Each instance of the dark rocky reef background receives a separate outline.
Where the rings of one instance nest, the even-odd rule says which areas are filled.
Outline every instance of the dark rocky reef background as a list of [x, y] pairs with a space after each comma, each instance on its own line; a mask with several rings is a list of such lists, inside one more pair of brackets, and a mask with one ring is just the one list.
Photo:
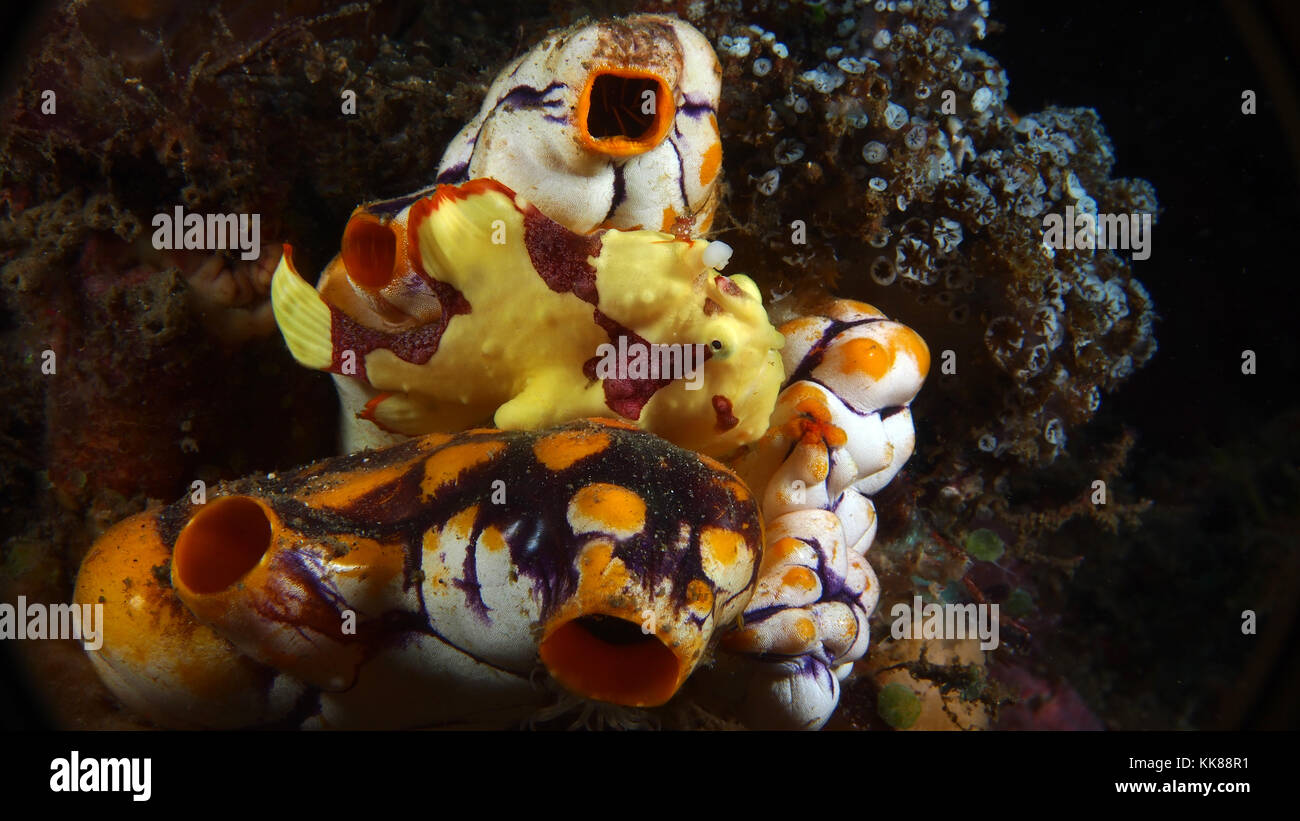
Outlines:
[[[275, 334], [232, 333], [257, 295], [204, 292], [191, 261], [148, 254], [149, 218], [180, 205], [197, 212], [261, 212], [264, 243], [292, 242], [300, 271], [317, 271], [333, 254], [353, 206], [427, 185], [445, 145], [474, 112], [497, 69], [551, 29], [590, 15], [673, 10], [702, 28], [718, 48], [723, 70], [724, 201], [715, 229], [737, 251], [729, 269], [753, 274], [771, 297], [827, 289], [871, 302], [921, 332], [935, 356], [931, 376], [915, 405], [918, 452], [879, 501], [883, 527], [871, 555], [885, 588], [874, 639], [888, 636], [888, 604], [922, 594], [938, 599], [999, 601], [1012, 618], [987, 669], [916, 664], [912, 673], [1000, 711], [1002, 725], [1146, 728], [1295, 726], [1297, 560], [1294, 538], [1300, 495], [1292, 243], [1298, 212], [1296, 108], [1296, 15], [1281, 4], [1175, 7], [1103, 2], [1076, 13], [1050, 4], [995, 3], [980, 40], [976, 4], [916, 2], [906, 14], [874, 12], [874, 4], [762, 1], [549, 3], [284, 0], [260, 3], [110, 2], [55, 3], [31, 16], [23, 47], [10, 51], [0, 119], [0, 387], [1, 596], [64, 600], [89, 541], [121, 516], [185, 494], [191, 483], [295, 466], [333, 452], [337, 409], [327, 377], [297, 367]], [[1152, 258], [1136, 262], [1121, 254], [1041, 256], [1041, 215], [1088, 195], [1102, 211], [1153, 210]], [[129, 726], [72, 644], [35, 648], [29, 680], [58, 726]], [[836, 727], [878, 727], [874, 681], [852, 679]], [[992, 532], [1006, 551], [992, 561], [969, 540]], [[936, 106], [946, 89], [957, 90], [959, 129]], [[1258, 612], [1259, 635], [1240, 635], [1241, 610]], [[1259, 114], [1240, 113], [1244, 88], [1258, 92]], [[1093, 480], [1107, 482], [1107, 506], [1088, 502]], [[1258, 374], [1241, 374], [1242, 350], [1257, 352]], [[807, 243], [791, 244], [791, 221], [804, 220]], [[356, 91], [356, 115], [341, 112], [343, 89]], [[957, 373], [941, 373], [942, 351], [956, 352]], [[57, 113], [41, 113], [44, 90], [57, 92]], [[56, 352], [57, 374], [41, 373], [43, 351]], [[879, 67], [840, 61], [871, 51]], [[948, 167], [968, 139], [975, 155]], [[1034, 697], [1007, 682], [1038, 681]]]

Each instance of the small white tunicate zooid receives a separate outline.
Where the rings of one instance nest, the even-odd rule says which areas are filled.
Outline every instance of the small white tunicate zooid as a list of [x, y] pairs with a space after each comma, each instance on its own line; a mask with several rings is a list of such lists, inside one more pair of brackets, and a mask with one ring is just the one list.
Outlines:
[[887, 105], [885, 112], [885, 123], [890, 130], [898, 131], [908, 120], [908, 113], [901, 105], [892, 102]]
[[727, 35], [723, 35], [719, 41], [719, 50], [738, 58], [743, 58], [749, 55], [751, 48], [750, 38], [743, 36], [734, 37]]
[[1046, 426], [1044, 432], [1045, 439], [1050, 443], [1057, 446], [1063, 445], [1065, 441], [1065, 434], [1063, 424], [1059, 418], [1053, 418]]
[[787, 164], [795, 162], [803, 157], [805, 150], [804, 145], [796, 140], [787, 138], [778, 142], [774, 150], [774, 157], [779, 164]]
[[838, 61], [837, 65], [839, 69], [847, 73], [856, 75], [864, 73], [866, 69], [866, 65], [862, 60], [852, 57], [844, 57]]

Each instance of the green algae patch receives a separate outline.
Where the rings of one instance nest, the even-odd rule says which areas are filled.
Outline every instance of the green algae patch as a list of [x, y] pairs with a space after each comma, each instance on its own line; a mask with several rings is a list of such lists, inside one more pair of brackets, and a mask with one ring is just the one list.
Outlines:
[[906, 729], [911, 727], [919, 717], [922, 709], [921, 702], [912, 690], [902, 684], [895, 682], [887, 685], [880, 691], [877, 701], [877, 713], [885, 722], [895, 729]]
[[994, 532], [988, 529], [978, 529], [968, 534], [965, 541], [965, 549], [968, 554], [981, 561], [995, 561], [1002, 556], [1005, 551], [1005, 545], [1002, 539]]
[[1009, 615], [1015, 618], [1019, 618], [1032, 612], [1034, 608], [1034, 602], [1030, 593], [1022, 588], [1015, 588], [1008, 597], [1004, 605]]

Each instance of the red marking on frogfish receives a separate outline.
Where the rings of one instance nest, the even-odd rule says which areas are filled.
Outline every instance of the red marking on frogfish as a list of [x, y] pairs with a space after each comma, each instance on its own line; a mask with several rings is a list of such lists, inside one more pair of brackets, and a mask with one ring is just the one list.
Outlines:
[[720, 395], [714, 395], [711, 400], [717, 419], [717, 427], [720, 432], [724, 432], [733, 428], [739, 423], [739, 419], [733, 414], [733, 407], [731, 401], [724, 396]]
[[715, 276], [715, 282], [720, 291], [734, 297], [739, 297], [744, 295], [743, 290], [728, 278], [722, 275]]
[[524, 211], [524, 241], [533, 268], [551, 290], [560, 293], [572, 293], [592, 305], [598, 305], [599, 295], [597, 289], [595, 268], [588, 262], [589, 258], [598, 256], [601, 250], [603, 231], [586, 235], [576, 233], [545, 216], [536, 207], [530, 206]]
[[[441, 338], [451, 318], [446, 310], [434, 323], [394, 334], [366, 327], [331, 305], [331, 339], [333, 347], [333, 359], [327, 371], [344, 375], [354, 375], [366, 381], [365, 356], [374, 350], [385, 349], [404, 361], [419, 365], [426, 363], [437, 351]], [[343, 374], [344, 356], [349, 350], [354, 355], [355, 373]], [[465, 307], [452, 313], [468, 313], [468, 306], [461, 297], [460, 302]], [[461, 295], [448, 287], [454, 297]]]
[[[672, 379], [630, 379], [606, 378], [603, 385], [607, 407], [628, 419], [637, 420], [644, 406], [659, 389], [671, 383]], [[635, 345], [645, 346], [646, 351], [651, 350], [645, 339], [597, 310], [593, 312], [595, 321], [607, 332], [612, 343], [617, 347], [617, 337], [626, 336], [629, 351]], [[596, 380], [596, 366], [601, 358], [597, 356], [585, 361], [582, 372], [590, 379]]]
[[[634, 420], [638, 419], [644, 406], [658, 390], [668, 385], [673, 381], [672, 377], [653, 379], [648, 377], [643, 379], [623, 378], [605, 378], [603, 385], [606, 405], [621, 416]], [[609, 335], [611, 344], [618, 348], [618, 336], [627, 337], [626, 347], [629, 351], [639, 345], [650, 356], [655, 349], [642, 337], [596, 309], [593, 320]], [[597, 380], [596, 369], [601, 357], [593, 356], [583, 364], [583, 373], [588, 379]], [[712, 351], [705, 345], [703, 362], [712, 357]]]

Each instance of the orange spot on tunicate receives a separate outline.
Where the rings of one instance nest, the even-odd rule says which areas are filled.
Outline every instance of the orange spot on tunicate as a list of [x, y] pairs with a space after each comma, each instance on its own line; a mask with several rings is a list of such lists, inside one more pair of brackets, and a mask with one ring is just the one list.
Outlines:
[[594, 483], [583, 488], [576, 493], [570, 503], [570, 520], [575, 529], [581, 531], [597, 529], [625, 538], [639, 532], [644, 528], [646, 519], [646, 504], [639, 495], [621, 486], [604, 483]]
[[602, 575], [611, 561], [613, 552], [613, 545], [606, 541], [600, 541], [592, 544], [583, 551], [579, 561], [580, 572], [585, 577], [596, 577]]
[[751, 493], [748, 487], [740, 480], [736, 479], [725, 479], [719, 480], [720, 485], [729, 492], [734, 501], [745, 501], [751, 498]]
[[706, 186], [711, 183], [716, 177], [720, 168], [721, 162], [721, 143], [715, 143], [705, 152], [700, 169], [700, 184]]
[[822, 332], [825, 322], [822, 318], [813, 316], [804, 316], [785, 323], [777, 330], [784, 336], [803, 336], [814, 342], [821, 337]]
[[344, 508], [390, 484], [400, 479], [410, 468], [418, 457], [379, 469], [367, 468], [320, 476], [318, 481], [305, 487], [303, 491], [295, 492], [294, 496], [314, 507], [326, 510]]
[[740, 534], [730, 530], [714, 527], [706, 527], [701, 531], [700, 538], [701, 549], [714, 561], [719, 565], [725, 567], [735, 562], [741, 548], [745, 546], [745, 538]]
[[663, 211], [660, 231], [665, 232], [671, 232], [677, 219], [677, 215], [675, 209], [670, 206], [666, 206]]
[[433, 496], [444, 487], [454, 484], [464, 472], [495, 457], [505, 450], [506, 444], [500, 441], [479, 441], [445, 447], [431, 455], [425, 466], [425, 474], [421, 484], [421, 492], [426, 496]]
[[803, 544], [798, 539], [791, 537], [784, 537], [775, 541], [768, 549], [765, 559], [769, 559], [773, 561], [783, 561], [796, 554], [800, 551]]
[[917, 364], [920, 375], [924, 378], [928, 373], [930, 362], [930, 355], [928, 347], [922, 338], [909, 328], [900, 325], [890, 340], [895, 346], [911, 355]]
[[538, 461], [549, 470], [557, 471], [566, 469], [582, 459], [605, 450], [610, 444], [609, 434], [598, 431], [563, 431], [544, 436], [533, 444], [533, 451]]
[[[810, 474], [815, 482], [821, 482], [825, 480], [829, 470], [829, 466], [824, 452], [811, 453], [807, 466]], [[833, 429], [843, 435], [839, 428]]]
[[[801, 381], [788, 387], [782, 396], [782, 404], [793, 404], [797, 407], [801, 407], [806, 403], [812, 402], [825, 406], [824, 396], [812, 383]], [[827, 408], [825, 417], [829, 419], [829, 412]]]
[[798, 590], [803, 592], [807, 592], [815, 589], [819, 583], [815, 573], [808, 568], [800, 566], [788, 568], [782, 578], [782, 586]]
[[893, 364], [893, 354], [891, 350], [875, 340], [867, 338], [854, 338], [842, 343], [836, 347], [838, 369], [847, 376], [865, 375], [874, 381], [879, 381], [886, 375]]
[[340, 572], [366, 579], [368, 584], [375, 585], [387, 583], [395, 579], [400, 579], [405, 565], [405, 550], [403, 545], [396, 543], [385, 543], [358, 537], [347, 540], [347, 553], [335, 560]]
[[580, 580], [577, 598], [579, 612], [609, 612], [609, 608], [628, 604], [626, 596], [633, 580], [622, 560], [613, 556], [614, 546], [610, 541], [604, 539], [590, 543], [583, 551], [578, 562]]
[[686, 593], [686, 603], [688, 608], [700, 615], [705, 615], [713, 609], [714, 597], [708, 584], [699, 579], [693, 579], [688, 583]]
[[816, 626], [811, 618], [804, 617], [795, 621], [794, 626], [795, 633], [799, 641], [805, 645], [811, 644], [816, 639], [817, 633]]
[[467, 540], [472, 532], [479, 513], [479, 505], [473, 505], [462, 510], [448, 520], [443, 530], [453, 536], [462, 540]]
[[505, 549], [507, 546], [502, 533], [496, 527], [488, 526], [483, 531], [480, 538], [481, 542], [488, 550], [493, 552]]

